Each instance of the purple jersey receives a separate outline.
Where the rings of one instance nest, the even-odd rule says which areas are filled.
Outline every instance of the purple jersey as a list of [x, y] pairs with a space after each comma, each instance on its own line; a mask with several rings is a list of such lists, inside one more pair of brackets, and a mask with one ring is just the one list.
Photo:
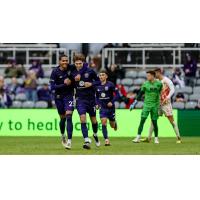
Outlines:
[[69, 85], [64, 84], [64, 80], [68, 78], [71, 80], [73, 80], [72, 76], [72, 72], [74, 69], [73, 65], [68, 65], [67, 69], [65, 70], [61, 70], [59, 66], [54, 69], [51, 74], [50, 81], [51, 90], [55, 97], [60, 97], [73, 96], [74, 94], [74, 86], [72, 81], [72, 84], [68, 86]]
[[100, 84], [96, 86], [95, 85], [96, 93], [96, 101], [98, 105], [102, 108], [108, 109], [109, 107], [106, 105], [110, 102], [112, 102], [113, 106], [113, 107], [110, 108], [113, 109], [114, 107], [114, 102], [118, 99], [120, 95], [119, 96], [119, 92], [118, 90], [112, 82], [108, 81], [107, 81], [105, 85]]
[[95, 92], [94, 87], [92, 87], [86, 88], [84, 85], [85, 82], [89, 82], [93, 84], [93, 85], [98, 84], [100, 83], [99, 79], [95, 71], [90, 68], [89, 68], [87, 63], [84, 63], [83, 67], [79, 70], [79, 71], [75, 69], [72, 74], [74, 79], [77, 75], [79, 75], [81, 76], [80, 81], [75, 81], [76, 93], [76, 99], [81, 100], [90, 100], [94, 99], [95, 101]]

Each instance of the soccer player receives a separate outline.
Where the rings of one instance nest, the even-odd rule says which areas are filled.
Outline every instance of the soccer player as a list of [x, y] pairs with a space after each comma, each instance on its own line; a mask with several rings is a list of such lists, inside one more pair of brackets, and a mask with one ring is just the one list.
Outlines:
[[142, 111], [140, 124], [138, 129], [138, 133], [136, 137], [133, 141], [134, 143], [138, 143], [140, 142], [141, 134], [142, 133], [144, 124], [150, 112], [151, 118], [151, 120], [154, 127], [155, 137], [155, 143], [159, 144], [158, 135], [158, 128], [157, 124], [158, 114], [158, 110], [160, 102], [160, 95], [162, 88], [162, 83], [159, 81], [155, 79], [155, 72], [153, 71], [148, 71], [147, 74], [147, 81], [143, 84], [139, 93], [135, 101], [131, 104], [130, 109], [130, 110], [134, 109], [136, 105], [138, 100], [141, 99], [142, 95], [145, 97], [144, 102], [143, 110]]
[[[50, 81], [51, 90], [54, 95], [55, 102], [57, 109], [58, 113], [60, 116], [60, 122], [59, 124], [62, 142], [63, 146], [67, 149], [71, 149], [71, 144], [73, 129], [72, 116], [74, 108], [73, 102], [74, 90], [72, 74], [73, 69], [74, 69], [72, 65], [69, 65], [69, 60], [67, 56], [65, 55], [60, 55], [59, 60], [59, 66], [58, 66], [54, 69], [53, 70], [51, 74]], [[67, 133], [68, 139], [66, 142], [65, 130], [66, 122], [67, 120]]]
[[[177, 138], [177, 142], [178, 144], [181, 143], [181, 139], [178, 126], [175, 121], [173, 115], [171, 102], [171, 98], [175, 91], [174, 86], [171, 80], [162, 74], [162, 72], [160, 68], [159, 68], [155, 70], [156, 76], [161, 82], [163, 86], [162, 89], [160, 99], [160, 104], [159, 115], [162, 116], [163, 114], [167, 117], [173, 128]], [[147, 141], [151, 141], [152, 134], [154, 130], [154, 127], [152, 123], [151, 126], [149, 130], [149, 135]]]
[[90, 68], [89, 67], [87, 63], [85, 63], [85, 59], [84, 55], [80, 54], [78, 54], [74, 56], [74, 63], [76, 68], [73, 73], [73, 77], [75, 81], [76, 95], [76, 106], [79, 116], [80, 116], [81, 128], [84, 139], [84, 141], [83, 148], [88, 149], [90, 149], [90, 145], [91, 141], [88, 136], [88, 129], [86, 125], [86, 113], [88, 113], [89, 114], [92, 125], [93, 132], [93, 136], [95, 140], [96, 146], [99, 147], [100, 143], [98, 137], [97, 138], [98, 124], [96, 118], [96, 106], [94, 85], [100, 82], [98, 77], [96, 73]]
[[115, 86], [112, 82], [108, 81], [107, 82], [108, 74], [107, 76], [107, 71], [103, 70], [102, 70], [99, 75], [99, 76], [101, 83], [95, 87], [96, 93], [96, 104], [97, 102], [96, 108], [99, 109], [100, 109], [100, 117], [102, 125], [102, 131], [105, 141], [105, 146], [110, 146], [110, 143], [108, 135], [107, 126], [107, 119], [109, 119], [110, 125], [116, 132], [117, 128], [117, 124], [115, 118], [115, 106], [114, 102], [120, 97], [118, 89]]

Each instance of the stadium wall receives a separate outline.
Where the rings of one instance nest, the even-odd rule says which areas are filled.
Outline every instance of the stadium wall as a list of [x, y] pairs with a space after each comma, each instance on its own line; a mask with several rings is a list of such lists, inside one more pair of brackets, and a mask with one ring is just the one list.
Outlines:
[[178, 123], [181, 135], [184, 136], [200, 136], [200, 111], [198, 110], [179, 110], [178, 113]]
[[[0, 120], [0, 136], [60, 136], [59, 131], [59, 117], [55, 109], [1, 109], [0, 112], [1, 119]], [[141, 110], [134, 110], [131, 112], [125, 109], [117, 109], [116, 112], [116, 117], [118, 124], [119, 130], [116, 132], [110, 128], [108, 129], [110, 137], [132, 137], [136, 135], [139, 123], [140, 122]], [[193, 132], [194, 134], [193, 127], [196, 135], [197, 133], [200, 137], [200, 131], [196, 131], [199, 129], [198, 122], [200, 120], [193, 120], [193, 124], [190, 128], [192, 127], [189, 132], [187, 126], [183, 126], [182, 123], [188, 125], [189, 123], [187, 112], [195, 118], [200, 119], [200, 115], [191, 114], [195, 112], [181, 111], [174, 110], [175, 121], [180, 121], [179, 124], [181, 127], [181, 131], [186, 135], [192, 135]], [[160, 117], [159, 121], [158, 121], [160, 137], [174, 137], [174, 133], [172, 128], [169, 123], [165, 117]], [[82, 136], [80, 126], [79, 117], [77, 111], [75, 111], [73, 116], [74, 128], [74, 136]], [[150, 123], [150, 119], [148, 119], [144, 127], [143, 136], [147, 136]], [[90, 135], [92, 135], [92, 127], [90, 123], [88, 123], [89, 131]], [[101, 131], [101, 125], [99, 122], [99, 135], [102, 136]], [[187, 122], [183, 121], [187, 119]], [[180, 120], [177, 119], [180, 118]]]

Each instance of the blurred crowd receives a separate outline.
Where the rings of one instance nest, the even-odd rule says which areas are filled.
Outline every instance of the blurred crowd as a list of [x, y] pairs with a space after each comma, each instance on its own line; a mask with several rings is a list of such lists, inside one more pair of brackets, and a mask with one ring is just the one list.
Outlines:
[[[11, 106], [13, 97], [19, 94], [25, 94], [26, 96], [26, 100], [35, 102], [38, 101], [45, 101], [48, 103], [48, 107], [51, 108], [52, 106], [51, 95], [49, 87], [50, 86], [46, 83], [41, 86], [38, 85], [38, 80], [44, 78], [44, 72], [41, 63], [38, 61], [33, 61], [31, 67], [26, 70], [21, 64], [17, 64], [14, 60], [8, 62], [8, 64], [4, 72], [4, 78], [2, 75], [0, 78], [0, 98], [1, 102], [0, 107], [6, 108]], [[5, 83], [5, 80], [9, 78], [10, 79], [10, 83]]]
[[[34, 60], [29, 68], [25, 69], [22, 64], [18, 64], [14, 59], [8, 62], [6, 69], [5, 67], [4, 76], [0, 76], [0, 107], [7, 108], [11, 106], [13, 97], [19, 94], [26, 94], [26, 100], [34, 102], [41, 101], [47, 102], [49, 109], [53, 106], [52, 104], [51, 93], [47, 82], [43, 84], [38, 84], [38, 80], [44, 78], [44, 71], [42, 65], [39, 61]], [[194, 87], [197, 74], [198, 74], [197, 64], [196, 59], [192, 58], [191, 54], [187, 53], [186, 55], [185, 64], [180, 68], [175, 68], [170, 76], [169, 76], [174, 84], [176, 88], [183, 88], [187, 86]], [[139, 87], [132, 90], [128, 89], [118, 80], [122, 80], [126, 78], [126, 70], [119, 65], [113, 64], [111, 65], [106, 65], [105, 67], [108, 72], [109, 80], [114, 83], [119, 90], [121, 97], [119, 103], [124, 103], [124, 108], [128, 109], [130, 105], [134, 100], [139, 91]], [[101, 68], [101, 58], [97, 55], [88, 60], [89, 65], [92, 69], [98, 73]], [[174, 98], [175, 102], [186, 102], [184, 93], [178, 92]], [[113, 47], [113, 43], [109, 43], [103, 48]], [[5, 83], [4, 79], [9, 78], [12, 80], [8, 83]], [[122, 47], [128, 47], [128, 43], [124, 43]], [[196, 109], [200, 109], [200, 102]], [[126, 55], [121, 55], [122, 59]]]

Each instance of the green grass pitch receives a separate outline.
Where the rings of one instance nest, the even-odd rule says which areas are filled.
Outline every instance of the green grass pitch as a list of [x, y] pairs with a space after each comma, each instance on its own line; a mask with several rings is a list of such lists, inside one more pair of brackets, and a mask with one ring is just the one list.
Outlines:
[[175, 138], [160, 138], [160, 144], [148, 143], [142, 143], [136, 144], [132, 143], [132, 138], [112, 138], [110, 139], [112, 146], [106, 147], [104, 146], [104, 142], [102, 138], [100, 138], [101, 142], [101, 147], [97, 148], [93, 142], [91, 146], [92, 148], [89, 150], [82, 149], [83, 139], [80, 137], [73, 137], [72, 150], [67, 150], [62, 147], [59, 137], [5, 137], [1, 136], [0, 139], [0, 154], [3, 155], [200, 155], [200, 137], [183, 137], [183, 144], [176, 144]]

